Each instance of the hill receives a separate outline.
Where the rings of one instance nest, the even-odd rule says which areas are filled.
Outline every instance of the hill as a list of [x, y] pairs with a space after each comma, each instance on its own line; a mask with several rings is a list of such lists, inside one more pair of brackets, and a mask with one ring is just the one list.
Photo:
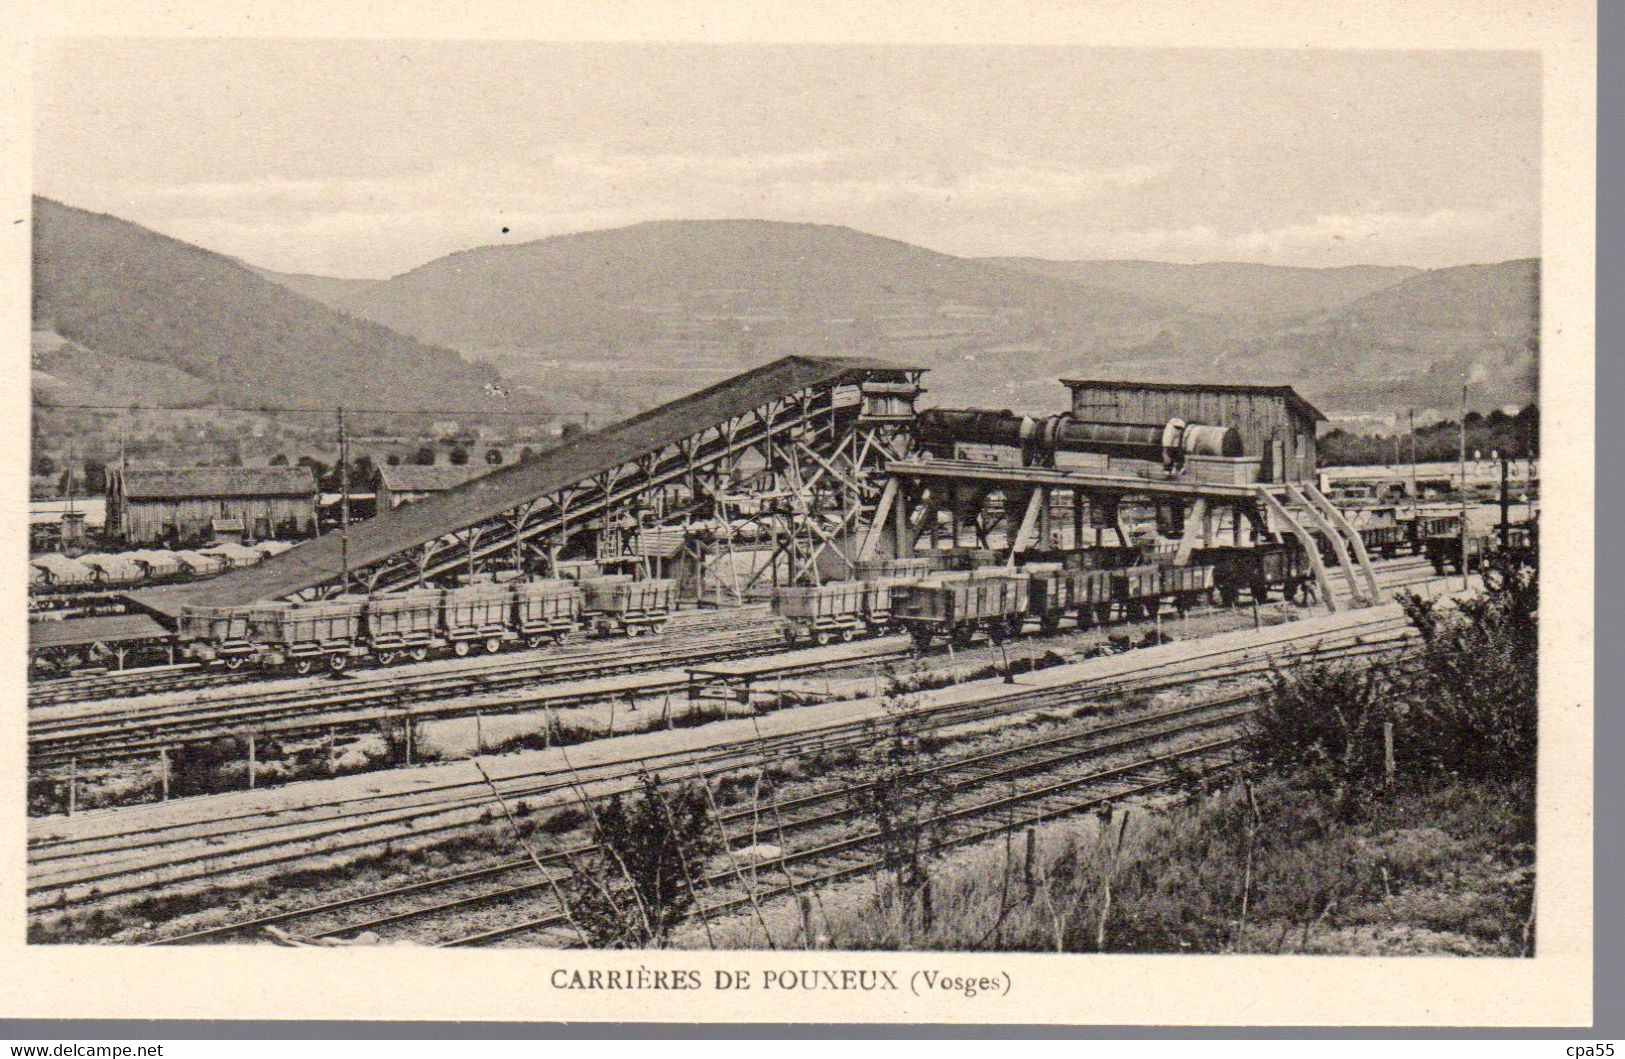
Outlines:
[[[1156, 335], [1155, 322], [1181, 313], [1178, 307], [1076, 282], [1021, 273], [836, 226], [733, 220], [655, 222], [452, 254], [360, 291], [344, 303], [350, 310], [390, 327], [500, 365], [504, 374], [555, 394], [566, 390], [593, 404], [622, 404], [617, 413], [790, 352], [862, 353], [931, 367], [933, 389], [961, 400], [1015, 400], [1019, 390], [1040, 388], [1053, 401], [1056, 375], [1079, 359]], [[988, 396], [986, 373], [992, 360], [999, 396]]]
[[287, 273], [258, 267], [246, 262], [238, 261], [243, 265], [262, 277], [300, 294], [334, 308], [345, 309], [347, 301], [378, 281], [371, 279], [355, 279], [296, 273]]
[[1195, 350], [1212, 350], [1204, 368], [1209, 377], [1247, 377], [1254, 374], [1295, 379], [1299, 390], [1330, 414], [1435, 407], [1448, 413], [1458, 405], [1463, 381], [1472, 384], [1471, 400], [1478, 405], [1528, 402], [1538, 396], [1539, 261], [1523, 260], [1422, 271], [1336, 310], [1274, 325], [1230, 321], [1213, 328], [1211, 321], [1175, 323], [1150, 342], [1128, 349], [1120, 369], [1146, 377], [1189, 367]]
[[1225, 262], [1185, 264], [1135, 260], [1097, 260], [1059, 261], [1020, 257], [984, 259], [1014, 270], [1078, 282], [1152, 300], [1178, 305], [1192, 312], [1240, 318], [1281, 319], [1333, 311], [1417, 274], [1419, 269], [1393, 266], [1358, 266], [1322, 269]]
[[1231, 263], [1190, 265], [1137, 261], [1045, 261], [1022, 258], [962, 259], [838, 226], [730, 220], [656, 222], [455, 253], [342, 296], [346, 309], [427, 341], [459, 349], [558, 401], [616, 417], [790, 352], [857, 353], [927, 366], [934, 400], [1045, 409], [1061, 400], [1054, 379], [1069, 374], [1217, 379], [1288, 378], [1329, 411], [1365, 412], [1440, 401], [1447, 380], [1467, 370], [1479, 384], [1482, 402], [1522, 402], [1532, 397], [1535, 261], [1428, 271], [1384, 266], [1314, 269]]
[[480, 407], [493, 370], [360, 318], [337, 311], [270, 281], [228, 258], [118, 219], [35, 197], [33, 237], [33, 314], [37, 329], [64, 340], [58, 347], [48, 340], [36, 359], [50, 383], [36, 392], [36, 400], [48, 404], [55, 395], [98, 395], [155, 405], [202, 398], [254, 405], [418, 407], [429, 394], [439, 406]]

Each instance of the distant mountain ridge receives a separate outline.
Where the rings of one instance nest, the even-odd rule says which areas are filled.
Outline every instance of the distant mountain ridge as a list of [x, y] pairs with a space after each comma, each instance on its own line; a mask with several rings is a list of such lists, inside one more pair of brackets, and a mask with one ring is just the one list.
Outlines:
[[33, 313], [36, 324], [65, 342], [36, 342], [35, 369], [51, 380], [35, 394], [42, 401], [108, 397], [153, 404], [208, 400], [254, 405], [413, 407], [480, 402], [493, 369], [300, 295], [227, 257], [160, 234], [127, 221], [37, 197], [33, 201]]
[[1193, 312], [1245, 318], [1282, 319], [1337, 309], [1364, 296], [1389, 287], [1423, 270], [1398, 266], [1349, 266], [1323, 269], [1226, 262], [1183, 264], [1136, 260], [1090, 260], [1068, 261], [1004, 257], [984, 259], [1008, 268], [1078, 282], [1144, 297], [1154, 291], [1157, 298]]
[[[628, 394], [641, 406], [789, 352], [860, 353], [930, 368], [929, 384], [938, 400], [1050, 407], [1060, 399], [1054, 379], [1067, 374], [1291, 379], [1307, 397], [1355, 412], [1388, 407], [1413, 384], [1430, 401], [1448, 372], [1477, 373], [1495, 401], [1524, 401], [1534, 396], [1525, 339], [1535, 332], [1537, 285], [1528, 280], [1534, 261], [1469, 267], [1467, 272], [1380, 265], [1313, 269], [1242, 263], [1178, 264], [1142, 261], [1047, 261], [1029, 258], [960, 258], [838, 226], [732, 220], [657, 222], [458, 252], [343, 296], [344, 308], [421, 339], [465, 351], [546, 392], [614, 408]], [[1477, 346], [1483, 356], [1463, 362], [1465, 348]]]
[[928, 368], [933, 401], [1043, 410], [1064, 406], [1060, 376], [1288, 381], [1329, 412], [1367, 412], [1444, 402], [1466, 376], [1481, 403], [1521, 403], [1534, 397], [1538, 376], [1538, 260], [1428, 270], [1381, 266], [1310, 270], [1254, 264], [963, 258], [838, 226], [744, 220], [655, 222], [456, 252], [386, 280], [346, 280], [257, 269], [122, 221], [36, 199], [36, 320], [65, 341], [35, 346], [40, 400], [68, 400], [63, 394], [152, 389], [178, 399], [225, 392], [248, 402], [420, 404], [430, 395], [440, 407], [485, 400], [496, 368], [518, 395], [528, 389], [550, 408], [574, 407], [615, 419], [788, 353], [860, 354]]

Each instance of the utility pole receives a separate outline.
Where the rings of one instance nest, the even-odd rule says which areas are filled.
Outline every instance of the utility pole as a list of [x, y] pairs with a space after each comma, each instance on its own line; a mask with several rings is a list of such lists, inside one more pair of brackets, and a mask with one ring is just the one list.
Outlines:
[[1469, 586], [1469, 537], [1466, 468], [1466, 439], [1465, 420], [1467, 412], [1467, 401], [1468, 385], [1464, 382], [1462, 389], [1461, 412], [1459, 426], [1460, 519], [1460, 557], [1464, 592]]
[[1410, 445], [1411, 493], [1413, 512], [1419, 507], [1419, 495], [1417, 474], [1415, 411], [1414, 407], [1409, 410]]
[[348, 472], [348, 445], [343, 406], [338, 406], [337, 411], [337, 422], [339, 453], [340, 513], [341, 561], [341, 592], [348, 592], [349, 583], [348, 528], [349, 523]]
[[1503, 549], [1507, 549], [1509, 542], [1510, 516], [1509, 493], [1509, 458], [1504, 452], [1499, 454], [1500, 474], [1500, 491], [1499, 495], [1500, 517], [1500, 544]]

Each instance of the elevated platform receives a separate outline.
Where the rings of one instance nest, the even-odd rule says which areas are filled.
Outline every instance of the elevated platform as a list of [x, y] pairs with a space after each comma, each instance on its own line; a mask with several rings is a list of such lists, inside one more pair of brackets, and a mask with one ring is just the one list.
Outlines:
[[1261, 489], [1279, 492], [1286, 487], [1278, 483], [1229, 484], [1111, 474], [1097, 471], [1061, 468], [1007, 466], [960, 460], [912, 459], [892, 462], [886, 469], [894, 476], [915, 479], [939, 479], [1056, 487], [1104, 493], [1113, 492], [1184, 498], [1203, 496], [1241, 500], [1256, 498]]
[[168, 636], [167, 630], [150, 616], [143, 614], [118, 615], [68, 619], [59, 621], [32, 621], [29, 625], [29, 645], [31, 649], [48, 649], [91, 646], [99, 643], [108, 645], [157, 639]]
[[[834, 388], [873, 380], [916, 381], [921, 369], [861, 358], [789, 356], [744, 373], [566, 444], [533, 460], [503, 468], [454, 489], [387, 512], [349, 528], [347, 547], [334, 532], [260, 563], [205, 582], [134, 593], [130, 602], [170, 625], [186, 605], [232, 606], [340, 591], [348, 570], [349, 590], [382, 591], [409, 586], [487, 562], [517, 564], [528, 546], [542, 562], [605, 512], [630, 512], [661, 487], [682, 483], [708, 504], [721, 489], [694, 484], [708, 473], [730, 478], [746, 450], [781, 450], [763, 457], [770, 467], [796, 458], [795, 440], [841, 474], [856, 493], [865, 460], [892, 458], [884, 448], [848, 444], [859, 418], [857, 397], [838, 410]], [[807, 477], [819, 472], [810, 458]]]

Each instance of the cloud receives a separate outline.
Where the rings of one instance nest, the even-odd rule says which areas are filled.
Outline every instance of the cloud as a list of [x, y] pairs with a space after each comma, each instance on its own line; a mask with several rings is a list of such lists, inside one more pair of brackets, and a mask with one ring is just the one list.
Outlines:
[[1168, 166], [1137, 164], [1112, 167], [1082, 167], [1038, 161], [993, 148], [965, 146], [925, 163], [894, 148], [851, 148], [749, 153], [618, 152], [563, 144], [529, 158], [488, 164], [448, 163], [396, 174], [308, 179], [264, 179], [145, 184], [114, 182], [77, 190], [68, 200], [113, 212], [269, 268], [376, 276], [402, 271], [438, 254], [498, 240], [501, 225], [514, 242], [652, 219], [750, 217], [847, 223], [880, 229], [941, 211], [991, 220], [1035, 207], [1090, 202], [1158, 179]]
[[1505, 246], [1527, 246], [1535, 254], [1540, 223], [1533, 204], [1523, 206], [1506, 203], [1483, 209], [1436, 209], [1409, 213], [1386, 210], [1324, 214], [1267, 228], [1228, 233], [1208, 224], [1175, 229], [1157, 228], [1119, 233], [1113, 236], [1117, 256], [1147, 256], [1189, 261], [1237, 260], [1320, 266], [1361, 263], [1459, 263], [1507, 256]]

